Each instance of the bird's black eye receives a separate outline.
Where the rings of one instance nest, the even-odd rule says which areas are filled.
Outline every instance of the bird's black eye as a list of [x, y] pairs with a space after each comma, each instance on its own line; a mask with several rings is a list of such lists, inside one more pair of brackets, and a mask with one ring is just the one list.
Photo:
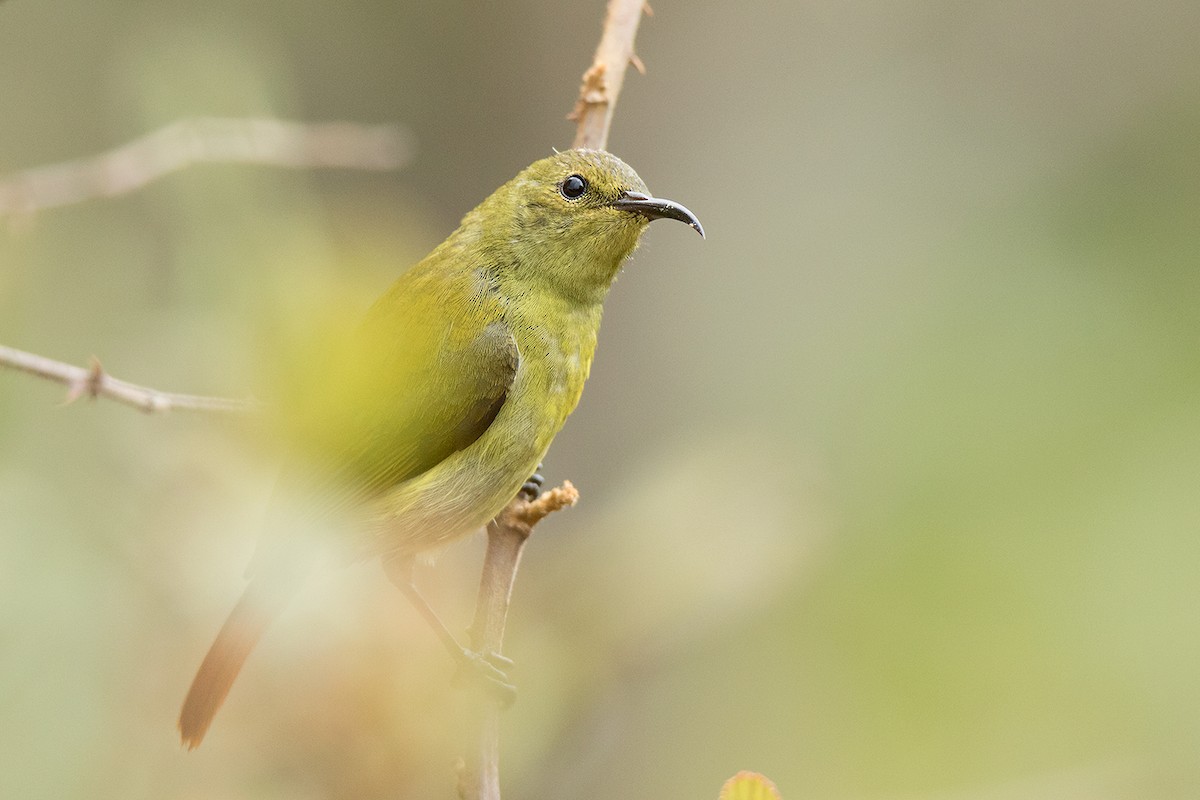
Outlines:
[[578, 199], [585, 193], [588, 187], [587, 181], [581, 176], [577, 174], [572, 174], [561, 183], [560, 190], [564, 197], [570, 200]]

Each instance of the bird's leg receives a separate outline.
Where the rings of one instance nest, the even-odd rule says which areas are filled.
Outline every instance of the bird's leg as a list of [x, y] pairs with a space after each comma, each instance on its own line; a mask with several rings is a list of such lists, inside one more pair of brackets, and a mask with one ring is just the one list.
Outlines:
[[543, 464], [539, 463], [534, 474], [524, 483], [518, 493], [518, 497], [528, 501], [536, 500], [541, 493], [544, 482], [544, 477], [540, 474], [543, 468]]
[[482, 681], [487, 689], [492, 692], [507, 706], [515, 699], [516, 690], [501, 667], [511, 667], [514, 662], [498, 653], [481, 654], [462, 645], [449, 630], [428, 602], [418, 590], [413, 579], [413, 562], [411, 558], [393, 557], [383, 557], [384, 570], [390, 580], [408, 599], [429, 625], [460, 667], [456, 680], [467, 674], [473, 675]]

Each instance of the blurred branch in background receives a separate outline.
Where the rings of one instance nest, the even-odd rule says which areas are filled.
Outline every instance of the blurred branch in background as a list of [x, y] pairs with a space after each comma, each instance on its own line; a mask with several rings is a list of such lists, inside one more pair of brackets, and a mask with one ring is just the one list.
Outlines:
[[88, 368], [68, 364], [27, 352], [0, 345], [0, 366], [7, 367], [66, 385], [68, 390], [64, 404], [68, 404], [84, 396], [91, 398], [105, 397], [149, 413], [159, 413], [175, 410], [213, 412], [242, 412], [258, 409], [258, 402], [249, 399], [243, 400], [206, 396], [168, 393], [130, 383], [110, 376], [103, 369], [99, 361], [93, 357]]
[[93, 157], [39, 167], [0, 178], [0, 217], [30, 215], [39, 211], [132, 192], [168, 174], [198, 163], [241, 163], [301, 169], [332, 168], [371, 170], [395, 170], [410, 161], [413, 150], [410, 134], [398, 125], [365, 125], [342, 122], [309, 124], [264, 118], [197, 118], [180, 120], [119, 147]]
[[[394, 171], [411, 160], [413, 149], [409, 133], [399, 125], [365, 125], [342, 122], [309, 124], [264, 118], [222, 118], [198, 117], [178, 121], [117, 148], [93, 157], [34, 168], [0, 179], [0, 217], [23, 218], [44, 210], [133, 192], [166, 175], [198, 163], [243, 163], [301, 169], [332, 168]], [[253, 401], [170, 393], [125, 382], [107, 375], [95, 359], [87, 369], [0, 345], [0, 365], [68, 385], [67, 403], [86, 395], [92, 398], [105, 397], [150, 413], [178, 410], [214, 412], [246, 411], [258, 406]]]

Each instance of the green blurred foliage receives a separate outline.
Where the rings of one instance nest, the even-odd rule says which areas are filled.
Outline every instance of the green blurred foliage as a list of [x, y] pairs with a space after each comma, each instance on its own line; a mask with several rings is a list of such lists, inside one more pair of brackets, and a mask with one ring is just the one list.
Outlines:
[[[711, 235], [703, 245], [683, 230], [655, 228], [614, 290], [589, 391], [550, 455], [548, 477], [581, 486], [581, 507], [547, 521], [530, 548], [517, 588], [509, 638], [522, 697], [505, 719], [505, 783], [513, 797], [704, 798], [739, 768], [771, 774], [786, 798], [1190, 798], [1200, 794], [1198, 564], [1200, 212], [1200, 9], [1194, 2], [927, 3], [658, 3], [638, 39], [649, 76], [629, 75], [610, 143], [657, 191], [695, 209]], [[354, 314], [450, 230], [459, 216], [524, 165], [572, 138], [563, 118], [598, 35], [603, 3], [143, 2], [37, 4], [0, 4], [0, 173], [97, 153], [185, 115], [242, 115], [403, 123], [415, 133], [418, 158], [398, 175], [198, 166], [132, 195], [39, 214], [0, 233], [0, 342], [78, 363], [95, 353], [114, 375], [164, 388], [239, 396], [254, 391], [311, 314]], [[364, 564], [306, 592], [256, 652], [202, 749], [182, 754], [171, 726], [195, 666], [237, 593], [275, 473], [254, 423], [177, 415], [151, 419], [107, 403], [60, 408], [61, 388], [0, 372], [0, 797], [449, 798], [467, 719], [443, 652], [374, 566]], [[450, 620], [468, 620], [481, 550], [478, 539], [451, 549], [419, 579]]]

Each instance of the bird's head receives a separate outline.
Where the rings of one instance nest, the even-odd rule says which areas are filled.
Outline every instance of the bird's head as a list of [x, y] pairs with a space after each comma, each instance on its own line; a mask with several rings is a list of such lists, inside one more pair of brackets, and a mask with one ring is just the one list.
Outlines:
[[464, 221], [464, 227], [474, 227], [488, 245], [508, 255], [535, 280], [548, 282], [561, 292], [582, 301], [601, 300], [625, 259], [630, 255], [650, 221], [665, 218], [685, 222], [703, 236], [703, 229], [697, 218], [681, 204], [651, 196], [644, 182], [631, 167], [605, 150], [566, 150], [533, 163], [492, 195]]

